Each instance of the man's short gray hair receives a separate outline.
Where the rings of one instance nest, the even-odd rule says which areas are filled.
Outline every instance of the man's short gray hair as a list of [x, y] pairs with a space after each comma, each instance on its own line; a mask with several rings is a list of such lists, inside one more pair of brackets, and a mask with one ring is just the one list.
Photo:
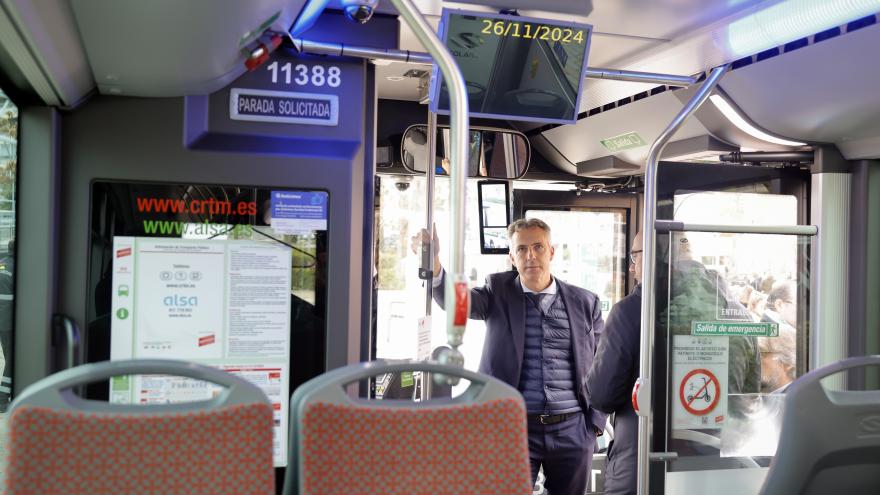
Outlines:
[[776, 301], [781, 301], [791, 303], [795, 302], [796, 283], [791, 280], [786, 280], [784, 281], [778, 281], [773, 284], [768, 296], [768, 304], [775, 310]]
[[[780, 324], [778, 337], [759, 337], [758, 342], [759, 352], [764, 353], [771, 354], [773, 358], [785, 365], [792, 367], [792, 374], [796, 363], [796, 330], [788, 325]], [[792, 380], [795, 377], [791, 376]]]
[[542, 220], [535, 218], [529, 218], [527, 219], [519, 219], [510, 224], [507, 229], [509, 238], [512, 238], [515, 232], [532, 228], [539, 228], [545, 231], [549, 239], [551, 232], [549, 225]]

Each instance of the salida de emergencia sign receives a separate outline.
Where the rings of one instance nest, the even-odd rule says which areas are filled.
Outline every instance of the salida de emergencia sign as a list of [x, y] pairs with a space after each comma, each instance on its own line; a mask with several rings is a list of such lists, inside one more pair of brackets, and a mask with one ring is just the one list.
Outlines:
[[692, 321], [691, 326], [691, 334], [697, 336], [732, 336], [755, 337], [779, 337], [779, 326], [777, 323], [761, 322], [732, 322], [710, 321]]

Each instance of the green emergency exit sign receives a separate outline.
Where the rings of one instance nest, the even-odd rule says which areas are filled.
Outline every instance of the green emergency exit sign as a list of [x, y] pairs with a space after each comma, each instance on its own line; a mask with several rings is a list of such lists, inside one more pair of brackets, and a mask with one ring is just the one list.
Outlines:
[[401, 375], [401, 387], [410, 387], [414, 385], [414, 379], [413, 372], [402, 372]]
[[699, 321], [693, 321], [691, 327], [691, 334], [697, 336], [743, 336], [766, 337], [779, 337], [779, 327], [777, 323], [756, 322], [758, 323], [746, 322]]
[[603, 146], [611, 152], [615, 152], [638, 147], [643, 146], [647, 144], [637, 133], [633, 132], [628, 133], [604, 139], [600, 141]]

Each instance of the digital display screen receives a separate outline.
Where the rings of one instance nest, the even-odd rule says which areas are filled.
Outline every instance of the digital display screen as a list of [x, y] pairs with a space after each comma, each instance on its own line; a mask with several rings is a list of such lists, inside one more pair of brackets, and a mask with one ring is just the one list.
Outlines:
[[509, 250], [508, 226], [511, 221], [509, 204], [510, 196], [508, 183], [504, 181], [480, 181], [478, 185], [478, 200], [481, 212], [479, 219], [481, 248], [481, 254], [507, 254]]
[[[470, 116], [547, 123], [574, 123], [577, 119], [581, 91], [592, 29], [590, 25], [527, 18], [518, 16], [478, 13], [444, 9], [440, 27], [440, 35], [459, 67], [465, 80]], [[431, 91], [431, 111], [448, 114], [451, 105], [448, 89], [435, 63]]]

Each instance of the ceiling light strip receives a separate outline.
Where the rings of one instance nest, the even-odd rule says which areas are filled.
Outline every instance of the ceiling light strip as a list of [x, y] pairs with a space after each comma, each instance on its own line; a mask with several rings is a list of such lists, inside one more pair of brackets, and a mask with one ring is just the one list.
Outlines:
[[749, 122], [720, 94], [712, 94], [709, 99], [722, 114], [735, 126], [742, 131], [757, 139], [771, 143], [786, 146], [805, 146], [806, 143], [781, 138], [771, 135], [755, 126]]
[[748, 56], [817, 33], [846, 24], [852, 21], [880, 12], [880, 0], [786, 0], [757, 11], [733, 22], [727, 28], [727, 46], [735, 57]]

